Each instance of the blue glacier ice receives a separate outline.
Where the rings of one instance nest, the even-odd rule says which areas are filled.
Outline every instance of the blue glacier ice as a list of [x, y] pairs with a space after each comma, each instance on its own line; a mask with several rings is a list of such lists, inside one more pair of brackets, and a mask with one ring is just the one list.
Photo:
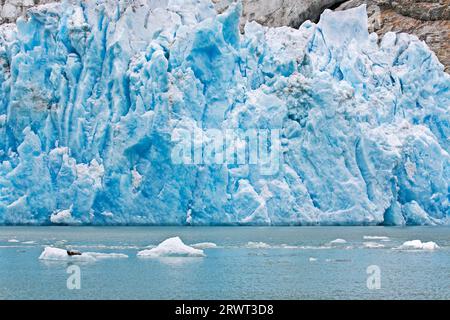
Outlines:
[[[450, 77], [425, 43], [410, 35], [388, 33], [381, 39], [368, 32], [365, 6], [341, 12], [324, 11], [318, 24], [307, 21], [297, 30], [288, 27], [268, 28], [253, 22], [246, 24], [244, 34], [239, 33], [240, 3], [235, 4], [222, 14], [217, 14], [209, 0], [95, 0], [91, 1], [66, 1], [31, 8], [27, 17], [0, 26], [0, 224], [148, 224], [363, 225], [433, 225], [450, 224]], [[278, 169], [269, 175], [263, 174], [252, 164], [180, 164], [173, 161], [173, 132], [181, 128], [189, 131], [268, 129], [279, 129], [282, 136], [282, 151]]]

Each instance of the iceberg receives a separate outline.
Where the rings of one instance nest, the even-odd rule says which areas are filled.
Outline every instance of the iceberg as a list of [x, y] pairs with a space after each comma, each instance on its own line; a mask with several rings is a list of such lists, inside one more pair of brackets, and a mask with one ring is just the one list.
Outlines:
[[363, 242], [364, 249], [365, 248], [382, 248], [386, 247], [382, 244], [375, 242], [370, 241], [366, 242]]
[[124, 258], [128, 258], [128, 256], [124, 254], [116, 253], [110, 253], [88, 252], [84, 252], [79, 255], [69, 255], [67, 251], [63, 249], [52, 247], [45, 247], [44, 251], [43, 251], [39, 257], [40, 260], [63, 261], [77, 261], [90, 262], [94, 262], [99, 259]]
[[333, 240], [328, 243], [331, 245], [336, 245], [345, 244], [348, 242], [344, 239], [339, 238], [334, 240]]
[[97, 259], [89, 255], [83, 253], [80, 255], [76, 255], [70, 256], [67, 251], [67, 250], [62, 249], [53, 247], [45, 247], [44, 250], [39, 257], [39, 260], [62, 261], [74, 261], [93, 262]]
[[204, 242], [200, 243], [193, 244], [190, 246], [196, 249], [208, 249], [217, 248], [217, 244], [210, 242]]
[[157, 246], [153, 248], [140, 251], [137, 254], [138, 257], [148, 258], [165, 257], [205, 257], [203, 250], [194, 248], [189, 246], [185, 245], [179, 237], [174, 237], [166, 240], [162, 242]]
[[430, 251], [434, 250], [439, 249], [439, 247], [436, 243], [431, 241], [427, 242], [423, 242], [420, 240], [412, 240], [410, 241], [406, 241], [399, 247], [395, 249], [406, 250], [430, 250]]
[[[62, 223], [73, 222], [97, 225], [450, 225], [450, 139], [450, 77], [425, 43], [413, 35], [388, 33], [381, 39], [369, 33], [365, 6], [338, 12], [324, 11], [318, 24], [307, 21], [297, 29], [287, 27], [267, 28], [254, 22], [246, 24], [242, 35], [239, 30], [240, 1], [219, 15], [210, 0], [100, 0], [86, 1], [74, 0], [35, 6], [14, 24], [0, 24], [0, 224], [42, 224]], [[235, 142], [221, 146], [223, 140]]]

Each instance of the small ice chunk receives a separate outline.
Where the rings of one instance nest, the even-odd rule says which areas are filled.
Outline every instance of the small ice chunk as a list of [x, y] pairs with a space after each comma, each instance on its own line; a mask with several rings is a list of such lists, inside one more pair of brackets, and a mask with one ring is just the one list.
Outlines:
[[22, 242], [22, 244], [34, 244], [37, 242], [33, 241], [26, 241]]
[[363, 244], [365, 248], [384, 248], [384, 245], [376, 242], [364, 242]]
[[9, 239], [8, 242], [11, 243], [16, 243], [21, 242], [19, 240], [15, 239]]
[[191, 247], [198, 249], [206, 249], [215, 248], [218, 246], [214, 243], [210, 242], [202, 242], [204, 243], [200, 243], [192, 244]]
[[166, 240], [159, 244], [157, 247], [140, 251], [137, 254], [138, 257], [205, 257], [203, 250], [194, 248], [189, 246], [185, 245], [179, 237], [174, 237]]
[[121, 258], [128, 258], [128, 255], [119, 253], [107, 253], [91, 252], [87, 252], [82, 254], [89, 256], [90, 256], [96, 259], [104, 259]]
[[431, 241], [429, 242], [423, 242], [420, 240], [410, 240], [412, 241], [407, 241], [405, 242], [399, 247], [396, 249], [401, 249], [429, 250], [434, 250], [439, 248], [439, 247], [436, 243]]
[[389, 240], [389, 237], [385, 236], [364, 236], [363, 239], [366, 240]]
[[256, 249], [260, 249], [268, 248], [272, 247], [268, 244], [263, 242], [248, 242], [246, 246], [247, 248]]
[[317, 260], [317, 258], [311, 257], [309, 258], [309, 262], [316, 262]]
[[330, 241], [330, 244], [343, 244], [347, 243], [347, 241], [343, 239], [337, 238], [339, 239], [332, 240], [334, 241]]
[[78, 260], [79, 261], [93, 261], [97, 260], [93, 257], [82, 253], [81, 255], [76, 255], [70, 256], [67, 251], [67, 250], [62, 249], [53, 247], [46, 247], [39, 257], [40, 260], [64, 261]]

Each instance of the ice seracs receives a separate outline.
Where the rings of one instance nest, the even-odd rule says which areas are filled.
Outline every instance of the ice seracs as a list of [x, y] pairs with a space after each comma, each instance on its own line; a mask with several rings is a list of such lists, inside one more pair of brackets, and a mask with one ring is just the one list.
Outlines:
[[[243, 35], [239, 31], [240, 3], [233, 3], [223, 14], [217, 14], [210, 0], [182, 1], [147, 1], [135, 0], [87, 1], [76, 0], [35, 7], [16, 23], [0, 25], [0, 224], [71, 224], [71, 218], [79, 224], [112, 225], [187, 225], [436, 225], [449, 224], [450, 140], [450, 77], [424, 42], [412, 35], [388, 33], [381, 39], [367, 31], [367, 14], [364, 6], [345, 11], [325, 11], [318, 24], [307, 21], [298, 28], [266, 28], [254, 22], [246, 24]], [[249, 131], [254, 130], [262, 138], [264, 132], [280, 132], [280, 138], [266, 142], [267, 151], [279, 150], [278, 156], [268, 157], [271, 170], [267, 172], [249, 161], [234, 161], [209, 164], [201, 161], [185, 165], [172, 159], [182, 131], [193, 138], [189, 151], [208, 149], [216, 140], [210, 131], [214, 130], [235, 132], [238, 148], [220, 148], [237, 160]]]
[[186, 245], [183, 242], [179, 237], [174, 237], [165, 240], [157, 246], [153, 248], [140, 251], [137, 254], [138, 257], [145, 257], [149, 258], [162, 257], [202, 257], [206, 256], [203, 251], [204, 250], [194, 248]]
[[61, 210], [53, 213], [50, 217], [50, 221], [54, 224], [64, 224], [69, 225], [78, 223], [72, 216], [72, 207], [69, 209], [65, 210]]

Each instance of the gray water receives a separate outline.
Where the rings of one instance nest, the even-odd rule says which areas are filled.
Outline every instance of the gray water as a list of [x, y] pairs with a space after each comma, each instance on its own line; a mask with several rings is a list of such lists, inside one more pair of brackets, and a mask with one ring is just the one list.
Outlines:
[[[450, 227], [416, 227], [398, 228], [376, 227], [0, 227], [0, 299], [450, 299]], [[130, 257], [125, 259], [109, 259], [88, 263], [76, 263], [81, 269], [81, 290], [71, 290], [67, 289], [67, 267], [75, 262], [59, 261], [44, 261], [37, 259], [45, 246], [76, 249], [84, 251], [124, 253]], [[138, 258], [135, 253], [150, 245], [155, 245], [172, 236], [180, 236], [184, 243], [215, 242], [218, 248], [205, 249], [206, 258]], [[415, 250], [396, 250], [403, 242], [416, 239], [436, 242], [441, 248], [433, 251]], [[367, 289], [367, 268], [372, 265], [379, 266], [381, 289]], [[363, 239], [365, 236], [388, 236], [389, 241]], [[381, 248], [367, 248], [363, 242], [374, 242], [385, 246]], [[327, 244], [337, 238], [345, 239], [347, 243], [336, 245]], [[260, 248], [247, 242], [265, 242], [265, 248]]]

